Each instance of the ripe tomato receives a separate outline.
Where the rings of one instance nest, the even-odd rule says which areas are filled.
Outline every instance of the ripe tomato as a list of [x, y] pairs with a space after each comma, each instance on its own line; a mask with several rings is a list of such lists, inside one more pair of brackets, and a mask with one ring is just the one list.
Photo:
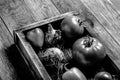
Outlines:
[[83, 66], [91, 66], [96, 63], [104, 59], [106, 55], [106, 51], [104, 46], [103, 45], [98, 39], [91, 37], [87, 36], [89, 37], [84, 37], [79, 39], [76, 41], [75, 42], [73, 45], [73, 53], [72, 54], [74, 59]]
[[103, 71], [101, 72], [99, 72], [95, 75], [94, 80], [112, 80], [112, 75], [110, 73]]
[[82, 22], [80, 18], [77, 16], [71, 15], [67, 15], [63, 20], [61, 24], [61, 29], [64, 33], [66, 36], [66, 37], [71, 38], [75, 37], [80, 36], [83, 34], [84, 30], [83, 26], [81, 26]]
[[62, 76], [62, 79], [65, 80], [87, 80], [83, 73], [78, 69], [78, 68], [75, 67], [71, 68], [71, 69], [66, 71]]
[[27, 39], [35, 46], [41, 48], [43, 46], [44, 40], [44, 35], [43, 31], [39, 28], [35, 28], [37, 29], [34, 29], [28, 32], [27, 35]]

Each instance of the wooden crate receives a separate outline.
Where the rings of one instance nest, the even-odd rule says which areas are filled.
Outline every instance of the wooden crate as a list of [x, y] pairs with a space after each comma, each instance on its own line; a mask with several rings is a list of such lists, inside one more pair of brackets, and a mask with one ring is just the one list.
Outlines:
[[[31, 70], [31, 71], [36, 78], [36, 79], [41, 80], [52, 80], [51, 77], [48, 72], [45, 68], [43, 64], [40, 60], [35, 50], [31, 44], [26, 40], [26, 36], [25, 34], [29, 31], [33, 29], [38, 28], [44, 29], [44, 27], [48, 27], [45, 25], [51, 24], [55, 26], [56, 25], [60, 26], [61, 21], [63, 20], [66, 15], [73, 14], [78, 16], [82, 16], [86, 17], [86, 18], [91, 20], [94, 24], [96, 24], [100, 26], [102, 26], [99, 22], [91, 13], [87, 14], [85, 14], [86, 10], [80, 13], [76, 12], [70, 12], [59, 15], [48, 19], [44, 20], [28, 25], [23, 28], [18, 29], [14, 31], [14, 38], [16, 45], [21, 53], [21, 54], [23, 57], [23, 58], [28, 66]], [[110, 55], [108, 55], [104, 62], [103, 64], [102, 62], [102, 67], [107, 71], [114, 75], [117, 75], [118, 78], [120, 75], [119, 76], [120, 71], [119, 69], [114, 63], [109, 56]], [[90, 27], [86, 27], [85, 29], [87, 30], [90, 35], [98, 39], [105, 45], [106, 49], [107, 52], [110, 53], [112, 52], [107, 46], [97, 32], [95, 31]]]

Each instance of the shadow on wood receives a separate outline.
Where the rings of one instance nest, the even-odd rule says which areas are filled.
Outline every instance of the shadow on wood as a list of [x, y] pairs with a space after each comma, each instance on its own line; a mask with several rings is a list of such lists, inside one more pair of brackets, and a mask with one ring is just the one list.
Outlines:
[[[12, 45], [6, 50], [9, 61], [11, 62], [16, 71], [17, 75], [16, 79], [17, 78], [16, 80], [36, 80], [33, 76], [26, 64], [21, 55], [20, 54], [20, 53], [14, 43], [13, 45]], [[1, 79], [0, 78], [0, 80], [1, 80]]]

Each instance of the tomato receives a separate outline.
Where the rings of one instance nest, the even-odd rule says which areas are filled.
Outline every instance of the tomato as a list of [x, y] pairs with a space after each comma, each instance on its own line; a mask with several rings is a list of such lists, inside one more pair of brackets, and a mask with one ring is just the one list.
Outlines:
[[43, 46], [44, 40], [44, 35], [43, 31], [39, 28], [35, 28], [37, 29], [34, 29], [28, 32], [27, 35], [27, 39], [35, 46], [41, 48]]
[[74, 67], [72, 68], [69, 70], [67, 70], [64, 74], [63, 72], [62, 79], [65, 80], [87, 80], [83, 73], [78, 69], [78, 68]]
[[103, 71], [101, 72], [99, 72], [95, 75], [94, 80], [112, 80], [112, 75], [110, 73]]
[[64, 33], [66, 36], [66, 37], [71, 38], [75, 37], [80, 36], [83, 34], [84, 30], [83, 26], [81, 26], [82, 24], [82, 20], [77, 16], [71, 15], [67, 15], [63, 20], [61, 23], [61, 29]]
[[72, 54], [74, 59], [79, 63], [82, 65], [80, 66], [91, 66], [98, 62], [103, 60], [104, 59], [106, 55], [106, 51], [104, 46], [103, 45], [98, 39], [92, 37], [86, 36], [88, 37], [84, 37], [79, 39], [75, 41], [72, 48], [73, 50]]

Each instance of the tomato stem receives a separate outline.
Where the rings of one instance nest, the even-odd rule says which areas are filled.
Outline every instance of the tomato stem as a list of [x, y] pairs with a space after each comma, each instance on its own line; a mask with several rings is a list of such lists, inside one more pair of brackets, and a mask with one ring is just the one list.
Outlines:
[[78, 20], [79, 26], [83, 25], [82, 24], [82, 22], [79, 18]]
[[86, 23], [86, 20], [82, 20], [82, 22], [79, 18], [78, 21], [80, 27], [85, 21]]
[[88, 36], [87, 39], [84, 40], [84, 43], [85, 47], [90, 47], [92, 45], [93, 41], [93, 39], [92, 38]]

